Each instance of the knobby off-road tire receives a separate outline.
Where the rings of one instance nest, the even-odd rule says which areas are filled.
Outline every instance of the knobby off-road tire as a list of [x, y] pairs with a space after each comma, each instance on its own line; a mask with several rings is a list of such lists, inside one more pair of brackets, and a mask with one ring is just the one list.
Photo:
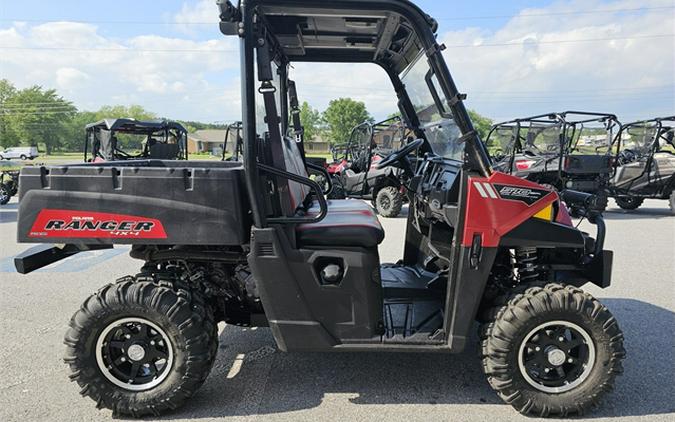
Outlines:
[[[158, 415], [164, 411], [176, 409], [188, 398], [194, 394], [207, 378], [217, 352], [217, 330], [212, 311], [205, 303], [200, 293], [180, 284], [170, 275], [126, 277], [103, 288], [88, 298], [72, 318], [64, 341], [67, 346], [64, 361], [69, 365], [71, 372], [70, 378], [81, 387], [81, 394], [94, 400], [99, 408], [110, 408], [114, 413], [138, 417], [149, 414]], [[146, 364], [144, 359], [165, 355], [165, 366], [159, 361]], [[138, 375], [138, 385], [120, 378], [133, 373]], [[132, 362], [144, 366], [133, 372]], [[142, 347], [128, 345], [138, 340]], [[142, 333], [147, 333], [147, 340], [142, 338]]]
[[403, 205], [404, 199], [403, 195], [397, 187], [387, 186], [378, 191], [375, 201], [375, 205], [379, 215], [388, 218], [392, 218], [397, 217], [400, 213]]
[[[497, 304], [490, 313], [491, 321], [481, 327], [481, 353], [484, 371], [490, 384], [504, 401], [522, 413], [543, 416], [582, 414], [599, 402], [601, 396], [613, 388], [615, 377], [623, 372], [622, 360], [625, 356], [622, 333], [615, 319], [607, 308], [590, 295], [577, 288], [558, 284], [550, 284], [521, 289], [499, 299]], [[566, 385], [556, 366], [550, 362], [553, 357], [564, 374], [579, 375], [576, 379], [571, 377]], [[545, 365], [549, 370], [539, 367], [540, 357], [545, 357]], [[548, 381], [546, 377], [553, 377], [556, 383]], [[535, 352], [540, 343], [542, 351]]]
[[617, 204], [621, 209], [628, 210], [635, 210], [639, 208], [644, 202], [644, 198], [630, 197], [616, 197], [615, 200]]
[[10, 201], [12, 194], [11, 196], [10, 192], [5, 185], [0, 185], [0, 205], [5, 205]]

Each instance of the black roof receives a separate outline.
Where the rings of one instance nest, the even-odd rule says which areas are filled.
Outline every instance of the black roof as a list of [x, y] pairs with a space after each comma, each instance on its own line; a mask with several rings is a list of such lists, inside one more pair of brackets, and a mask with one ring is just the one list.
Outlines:
[[187, 132], [187, 130], [178, 122], [166, 120], [160, 120], [140, 121], [135, 119], [125, 118], [119, 119], [104, 119], [97, 122], [88, 124], [85, 128], [87, 130], [101, 129], [113, 131], [144, 134], [145, 133], [152, 133], [165, 130], [176, 130], [182, 132]]
[[251, 0], [247, 6], [258, 8], [275, 37], [285, 56], [291, 61], [332, 62], [374, 62], [383, 64], [399, 73], [415, 59], [422, 48], [422, 42], [414, 29], [416, 25], [429, 28], [431, 33], [437, 30], [437, 22], [409, 0], [339, 0], [327, 1], [305, 0]]

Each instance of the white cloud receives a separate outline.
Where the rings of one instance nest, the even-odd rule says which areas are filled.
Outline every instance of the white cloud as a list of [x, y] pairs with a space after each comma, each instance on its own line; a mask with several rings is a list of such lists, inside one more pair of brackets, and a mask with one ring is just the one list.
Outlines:
[[[636, 12], [585, 14], [566, 14], [580, 10], [611, 10], [645, 7], [641, 2], [629, 1], [605, 2], [577, 0], [558, 2], [547, 8], [525, 10], [497, 31], [487, 32], [474, 28], [444, 33], [439, 38], [449, 47], [445, 54], [460, 89], [469, 93], [469, 105], [496, 118], [508, 118], [566, 109], [587, 109], [617, 113], [626, 120], [671, 113], [675, 107], [673, 88], [675, 81], [675, 38], [657, 36], [674, 33], [675, 17], [672, 10], [659, 10]], [[517, 44], [513, 45], [457, 48], [453, 45]]]
[[[225, 37], [201, 41], [153, 35], [143, 35], [121, 40], [103, 36], [95, 25], [70, 22], [55, 22], [32, 26], [22, 25], [0, 30], [2, 45], [16, 48], [4, 51], [0, 61], [2, 77], [7, 78], [20, 87], [36, 84], [55, 88], [82, 108], [97, 108], [102, 105], [116, 102], [137, 103], [168, 117], [211, 120], [237, 119], [241, 111], [228, 108], [228, 101], [219, 94], [229, 82], [224, 75], [227, 71], [236, 72], [238, 63], [238, 51], [235, 39]], [[183, 99], [190, 92], [190, 103]]]
[[74, 89], [90, 80], [90, 76], [86, 73], [74, 68], [70, 67], [61, 67], [56, 72], [56, 82], [59, 89], [69, 91]]
[[[449, 47], [444, 54], [460, 90], [469, 94], [469, 106], [494, 118], [507, 118], [565, 109], [588, 109], [616, 112], [626, 119], [674, 113], [675, 38], [653, 36], [673, 33], [675, 18], [672, 9], [617, 13], [568, 14], [580, 10], [604, 10], [642, 8], [642, 0], [569, 0], [556, 2], [544, 8], [526, 9], [499, 28], [491, 30], [475, 27], [440, 33], [438, 39]], [[55, 22], [41, 25], [17, 23], [0, 30], [1, 45], [27, 49], [2, 50], [0, 58], [1, 74], [21, 87], [36, 84], [58, 88], [81, 108], [94, 108], [111, 103], [137, 103], [168, 117], [211, 121], [239, 119], [238, 39], [204, 32], [161, 36], [153, 34], [122, 38], [105, 35], [94, 25], [71, 22]], [[396, 109], [396, 99], [386, 74], [375, 65], [319, 64], [295, 63], [292, 74], [298, 84], [300, 98], [323, 110], [332, 98], [349, 96], [365, 102], [372, 114], [382, 118]], [[211, 28], [218, 21], [214, 0], [203, 0], [190, 5], [185, 3], [179, 13], [167, 18], [185, 30]], [[517, 45], [454, 48], [458, 45], [513, 44]], [[571, 41], [616, 38], [612, 41]]]
[[219, 20], [218, 11], [215, 0], [200, 0], [196, 5], [194, 4], [184, 3], [179, 13], [175, 14], [173, 18], [174, 22], [179, 24], [178, 26], [179, 30], [189, 34], [193, 34], [198, 30], [205, 27], [210, 27], [218, 24]]

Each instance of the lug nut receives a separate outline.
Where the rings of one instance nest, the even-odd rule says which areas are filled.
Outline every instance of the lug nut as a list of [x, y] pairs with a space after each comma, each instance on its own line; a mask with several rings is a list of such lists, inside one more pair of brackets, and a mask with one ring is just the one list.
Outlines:
[[126, 339], [130, 339], [131, 337], [131, 335], [130, 334], [126, 334], [125, 337]]
[[573, 359], [571, 358], [569, 358], [568, 361], [568, 363], [573, 363]]
[[126, 358], [124, 357], [122, 357], [120, 358], [121, 362], [125, 362], [126, 360]]
[[559, 340], [561, 342], [565, 341], [564, 340], [564, 337], [559, 337], [558, 341]]
[[546, 368], [544, 369], [545, 373], [549, 373], [550, 371], [550, 369], [548, 368]]
[[535, 349], [535, 351], [539, 352], [541, 349], [538, 345]]
[[155, 345], [155, 341], [153, 340], [152, 340], [149, 342], [151, 343], [149, 344], [154, 346]]

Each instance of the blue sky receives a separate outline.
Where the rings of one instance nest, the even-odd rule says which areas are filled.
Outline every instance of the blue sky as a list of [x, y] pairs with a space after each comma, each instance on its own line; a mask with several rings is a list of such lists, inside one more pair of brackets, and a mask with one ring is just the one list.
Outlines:
[[[669, 0], [460, 1], [417, 0], [418, 4], [439, 21], [438, 38], [450, 47], [445, 54], [460, 90], [469, 94], [469, 106], [494, 119], [504, 119], [557, 110], [576, 109], [617, 112], [625, 121], [675, 113], [675, 63], [674, 52], [675, 4]], [[215, 0], [119, 0], [115, 2], [55, 1], [0, 1], [0, 77], [10, 79], [19, 87], [37, 84], [55, 88], [82, 109], [95, 109], [104, 104], [140, 104], [166, 117], [210, 121], [230, 121], [239, 117], [237, 40], [223, 38], [217, 29]], [[380, 118], [396, 108], [387, 79], [379, 69], [364, 65], [318, 66], [297, 65], [295, 77], [302, 97], [321, 110], [332, 97], [349, 96], [365, 101], [373, 114]], [[64, 46], [77, 51], [58, 50]]]

